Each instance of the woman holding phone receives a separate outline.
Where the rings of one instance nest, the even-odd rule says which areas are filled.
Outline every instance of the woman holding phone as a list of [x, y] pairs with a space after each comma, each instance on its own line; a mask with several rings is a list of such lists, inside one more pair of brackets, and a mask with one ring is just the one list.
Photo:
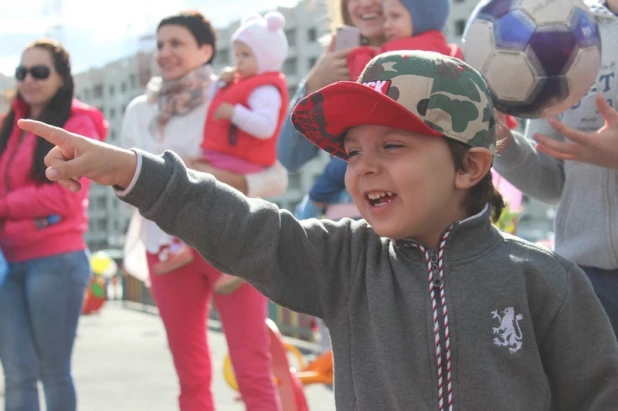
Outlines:
[[[382, 0], [338, 0], [329, 3], [331, 19], [333, 28], [341, 27], [333, 36], [328, 48], [300, 84], [297, 92], [290, 102], [288, 114], [303, 97], [333, 82], [351, 80], [347, 64], [347, 56], [352, 49], [359, 45], [380, 46], [385, 42], [384, 27], [384, 16], [382, 6]], [[319, 149], [297, 132], [292, 125], [289, 114], [280, 133], [278, 143], [278, 159], [291, 172], [297, 171], [306, 163], [315, 157], [318, 153]], [[359, 44], [354, 44], [356, 28], [360, 35]]]

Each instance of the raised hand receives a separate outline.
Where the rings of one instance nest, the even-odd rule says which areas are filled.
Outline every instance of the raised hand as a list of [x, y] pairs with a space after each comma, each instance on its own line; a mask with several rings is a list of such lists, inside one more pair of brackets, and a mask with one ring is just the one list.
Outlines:
[[345, 49], [337, 51], [334, 50], [335, 36], [333, 36], [329, 47], [312, 68], [307, 78], [307, 94], [315, 91], [332, 83], [339, 81], [350, 80], [350, 76], [347, 63], [347, 56], [352, 50], [352, 48]]
[[135, 173], [137, 165], [137, 157], [134, 152], [126, 150], [66, 131], [60, 128], [48, 125], [44, 123], [32, 120], [18, 120], [18, 126], [25, 131], [33, 133], [47, 140], [55, 146], [45, 158], [45, 163], [48, 167], [45, 174], [49, 180], [58, 182], [72, 191], [76, 192], [81, 189], [80, 178], [85, 177], [99, 184], [109, 186], [114, 185], [126, 188], [130, 183]]
[[618, 112], [611, 107], [605, 100], [602, 95], [597, 95], [596, 101], [599, 111], [605, 120], [605, 125], [595, 133], [582, 132], [569, 127], [555, 119], [549, 120], [550, 125], [554, 128], [569, 141], [562, 142], [541, 134], [536, 134], [532, 137], [537, 141], [537, 151], [559, 159], [583, 162], [607, 168], [618, 169]]

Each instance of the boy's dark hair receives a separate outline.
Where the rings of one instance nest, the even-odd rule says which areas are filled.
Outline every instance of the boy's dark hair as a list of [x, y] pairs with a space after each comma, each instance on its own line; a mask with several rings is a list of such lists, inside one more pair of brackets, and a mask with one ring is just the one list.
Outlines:
[[[502, 196], [493, 185], [492, 174], [490, 170], [481, 180], [478, 184], [471, 188], [469, 194], [464, 203], [464, 205], [469, 215], [474, 215], [480, 212], [489, 201], [492, 207], [492, 220], [494, 223], [498, 221], [506, 205]], [[471, 147], [453, 139], [449, 138], [445, 138], [451, 153], [455, 165], [455, 169], [459, 170], [463, 168], [463, 162], [465, 155]]]
[[212, 46], [212, 53], [211, 57], [205, 64], [211, 64], [216, 56], [216, 31], [209, 20], [197, 11], [186, 11], [167, 17], [160, 21], [157, 27], [157, 33], [160, 28], [166, 25], [174, 25], [184, 27], [191, 32], [197, 43], [200, 47], [206, 44]]
[[[71, 115], [72, 102], [74, 94], [74, 83], [72, 75], [69, 53], [58, 41], [49, 39], [41, 39], [28, 44], [23, 51], [38, 48], [48, 51], [52, 58], [54, 71], [62, 78], [62, 85], [41, 112], [39, 117], [35, 119], [62, 128]], [[43, 161], [45, 157], [54, 146], [43, 138], [37, 138], [31, 172], [32, 178], [39, 183], [51, 183], [45, 175], [46, 166]], [[11, 104], [11, 108], [0, 127], [0, 154], [4, 151], [15, 125], [15, 118], [16, 114]], [[19, 100], [22, 98], [18, 92], [14, 98]]]

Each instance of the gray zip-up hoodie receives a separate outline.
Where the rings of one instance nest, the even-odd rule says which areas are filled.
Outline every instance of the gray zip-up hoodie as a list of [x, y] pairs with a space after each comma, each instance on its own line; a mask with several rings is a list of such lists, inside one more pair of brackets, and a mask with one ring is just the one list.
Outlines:
[[499, 232], [489, 222], [489, 209], [448, 229], [436, 250], [424, 250], [411, 241], [394, 241], [379, 237], [365, 221], [297, 221], [291, 214], [266, 201], [249, 199], [208, 175], [186, 170], [178, 157], [169, 152], [160, 157], [137, 151], [140, 155], [135, 182], [123, 198], [167, 232], [178, 237], [196, 249], [218, 269], [245, 278], [270, 299], [286, 307], [323, 318], [330, 328], [335, 361], [336, 405], [340, 411], [500, 410], [505, 411], [606, 411], [618, 409], [618, 345], [610, 325], [585, 275], [577, 266], [549, 251]]
[[[618, 269], [618, 171], [578, 162], [558, 160], [537, 152], [532, 137], [536, 132], [564, 142], [564, 137], [558, 134], [545, 119], [528, 121], [525, 136], [514, 132], [514, 142], [507, 150], [495, 157], [494, 167], [501, 175], [527, 195], [550, 204], [558, 204], [555, 222], [555, 248], [558, 253], [580, 265], [609, 269]], [[597, 81], [580, 103], [562, 114], [559, 119], [572, 128], [587, 132], [595, 132], [604, 125], [604, 119], [596, 109], [595, 95], [601, 92], [612, 107], [618, 110], [618, 17], [602, 5], [596, 4], [590, 6], [598, 22], [602, 43], [602, 59]]]

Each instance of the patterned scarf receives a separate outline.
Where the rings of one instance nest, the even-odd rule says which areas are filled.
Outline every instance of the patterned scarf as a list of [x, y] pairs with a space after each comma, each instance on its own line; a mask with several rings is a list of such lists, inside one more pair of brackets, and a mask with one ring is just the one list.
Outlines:
[[164, 137], [164, 129], [166, 124], [173, 116], [184, 115], [200, 105], [209, 98], [208, 93], [212, 80], [213, 68], [209, 65], [205, 65], [199, 67], [180, 78], [172, 80], [165, 80], [160, 77], [153, 77], [147, 85], [146, 90], [147, 101], [157, 106], [158, 113], [150, 125], [150, 130], [157, 140], [161, 141]]

